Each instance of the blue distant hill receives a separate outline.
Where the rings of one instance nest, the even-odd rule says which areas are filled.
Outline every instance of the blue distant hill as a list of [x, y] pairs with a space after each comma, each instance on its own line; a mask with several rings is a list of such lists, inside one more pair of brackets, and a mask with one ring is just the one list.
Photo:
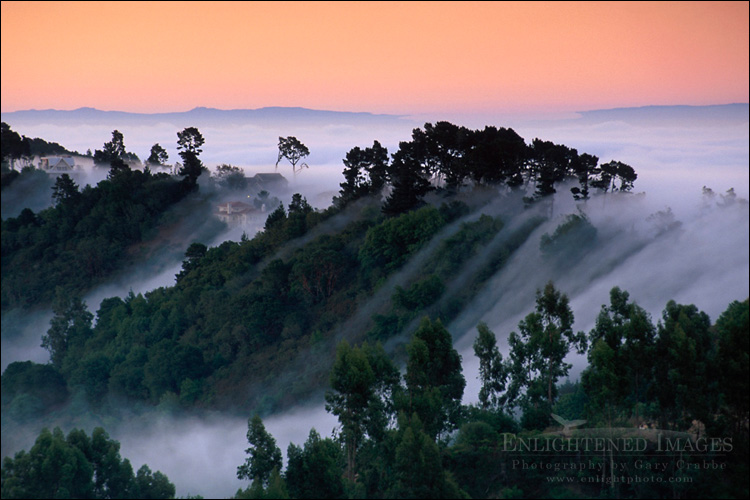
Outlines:
[[[13, 126], [36, 124], [75, 125], [106, 125], [110, 126], [143, 125], [166, 123], [179, 127], [196, 126], [231, 126], [244, 124], [271, 125], [282, 125], [291, 123], [307, 125], [323, 124], [362, 125], [383, 125], [413, 121], [408, 115], [375, 114], [371, 113], [321, 110], [298, 107], [267, 107], [256, 109], [236, 109], [226, 110], [203, 107], [197, 107], [189, 111], [164, 113], [136, 113], [117, 111], [105, 111], [89, 107], [84, 107], [73, 110], [24, 110], [2, 114], [2, 120]], [[750, 106], [747, 102], [721, 105], [695, 106], [684, 105], [632, 107], [579, 111], [580, 117], [569, 121], [579, 123], [598, 123], [615, 121], [643, 125], [669, 125], [737, 123], [748, 122]]]
[[316, 110], [299, 107], [267, 107], [256, 109], [240, 109], [224, 110], [213, 108], [199, 107], [183, 112], [157, 113], [134, 113], [118, 111], [105, 111], [87, 107], [72, 110], [25, 110], [6, 113], [2, 113], [2, 120], [12, 124], [42, 123], [59, 124], [143, 124], [168, 123], [180, 126], [192, 126], [209, 125], [216, 126], [253, 123], [263, 124], [291, 122], [300, 123], [339, 123], [344, 124], [367, 123], [381, 123], [402, 120], [403, 116], [360, 112], [349, 112]]
[[748, 122], [750, 115], [750, 105], [746, 103], [733, 103], [733, 104], [699, 106], [676, 105], [670, 106], [649, 106], [580, 111], [581, 119], [588, 123], [615, 121], [630, 123], [638, 123], [654, 125], [692, 122], [709, 123], [732, 122]]

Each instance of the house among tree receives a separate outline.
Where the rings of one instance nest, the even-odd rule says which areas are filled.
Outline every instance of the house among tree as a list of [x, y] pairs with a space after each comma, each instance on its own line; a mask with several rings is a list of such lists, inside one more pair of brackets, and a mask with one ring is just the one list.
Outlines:
[[40, 157], [39, 168], [51, 174], [55, 174], [72, 173], [78, 170], [78, 168], [72, 156], [52, 156], [50, 157]]
[[267, 215], [263, 209], [257, 209], [252, 205], [242, 202], [234, 201], [218, 205], [218, 210], [215, 214], [219, 219], [231, 226], [252, 227], [257, 226], [262, 227], [265, 222], [265, 218]]

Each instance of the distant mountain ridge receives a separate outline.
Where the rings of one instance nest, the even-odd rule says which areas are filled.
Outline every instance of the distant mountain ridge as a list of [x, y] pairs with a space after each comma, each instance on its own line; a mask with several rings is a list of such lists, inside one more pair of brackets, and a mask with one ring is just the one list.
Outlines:
[[[378, 114], [366, 112], [319, 110], [301, 107], [283, 107], [274, 106], [254, 109], [221, 109], [205, 107], [197, 107], [187, 111], [159, 113], [138, 113], [119, 111], [106, 111], [84, 106], [73, 110], [59, 110], [53, 109], [39, 110], [33, 109], [2, 113], [2, 120], [12, 125], [50, 124], [55, 125], [112, 125], [117, 126], [168, 123], [179, 127], [194, 126], [228, 126], [244, 124], [268, 125], [293, 123], [309, 125], [327, 125], [334, 124], [351, 125], [376, 124], [383, 125], [408, 122], [414, 119], [408, 115]], [[563, 121], [581, 123], [597, 123], [615, 121], [637, 124], [648, 124], [653, 125], [695, 122], [708, 123], [738, 123], [747, 122], [750, 115], [750, 103], [733, 103], [729, 104], [699, 106], [683, 105], [656, 105], [637, 107], [627, 107], [578, 111], [579, 117]]]
[[703, 122], [724, 122], [729, 121], [748, 122], [750, 115], [750, 103], [732, 103], [731, 104], [698, 106], [680, 105], [659, 106], [659, 105], [579, 111], [580, 119], [589, 123], [612, 121], [621, 121], [629, 123], [647, 123], [651, 124], [668, 123], [675, 121], [696, 120]]
[[188, 111], [160, 113], [136, 113], [120, 111], [105, 111], [89, 107], [84, 107], [71, 110], [59, 110], [53, 109], [39, 110], [33, 109], [2, 113], [2, 120], [11, 123], [51, 123], [55, 124], [76, 122], [89, 124], [170, 123], [181, 125], [223, 124], [228, 125], [240, 123], [268, 123], [293, 121], [302, 123], [331, 122], [339, 123], [384, 122], [403, 119], [403, 115], [376, 114], [364, 112], [356, 112], [317, 110], [300, 107], [266, 107], [255, 109], [234, 109], [226, 110], [204, 107], [197, 107]]

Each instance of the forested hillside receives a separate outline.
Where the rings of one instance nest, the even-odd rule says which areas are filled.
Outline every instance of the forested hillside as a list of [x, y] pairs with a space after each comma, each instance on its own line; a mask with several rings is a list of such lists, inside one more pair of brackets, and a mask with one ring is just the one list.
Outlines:
[[[21, 171], [7, 170], [8, 187], [4, 184], [4, 196], [14, 189], [12, 182], [23, 184], [17, 188], [27, 193], [42, 191], [48, 186], [53, 206], [36, 213], [25, 207], [18, 216], [5, 219], [2, 225], [2, 310], [51, 306], [59, 287], [67, 294], [82, 295], [121, 269], [143, 258], [143, 247], [158, 247], [159, 232], [172, 230], [184, 222], [179, 212], [201, 211], [210, 212], [209, 198], [197, 196], [196, 179], [205, 168], [198, 158], [199, 146], [186, 145], [183, 153], [187, 169], [180, 179], [163, 172], [154, 173], [147, 166], [144, 170], [132, 169], [126, 161], [131, 155], [125, 150], [123, 135], [114, 130], [112, 141], [105, 143], [102, 151], [96, 151], [106, 162], [103, 170], [108, 172], [107, 177], [95, 186], [77, 184], [75, 173], [52, 176], [40, 169], [26, 167]], [[7, 147], [3, 152], [4, 170], [10, 161], [24, 153]], [[201, 221], [193, 221], [196, 232], [205, 224]], [[4, 127], [4, 136], [18, 134]], [[200, 133], [196, 131], [196, 141], [203, 143]], [[205, 228], [205, 233], [210, 234], [211, 228]], [[180, 210], [174, 210], [181, 201]], [[6, 137], [5, 142], [14, 142]]]
[[[191, 244], [175, 285], [135, 296], [107, 299], [98, 306], [95, 325], [87, 306], [77, 298], [93, 281], [115, 270], [129, 245], [144, 240], [165, 208], [194, 189], [202, 168], [198, 155], [203, 141], [197, 129], [186, 129], [182, 182], [161, 174], [132, 170], [121, 160], [123, 136], [115, 134], [105, 147], [113, 156], [109, 179], [82, 191], [65, 175], [59, 177], [52, 192], [57, 206], [38, 215], [28, 211], [3, 222], [3, 306], [27, 306], [55, 298], [53, 326], [42, 339], [54, 366], [71, 386], [82, 388], [91, 402], [99, 404], [107, 394], [158, 403], [162, 397], [173, 395], [190, 407], [255, 407], [262, 399], [268, 409], [291, 404], [323, 383], [331, 358], [322, 347], [304, 383], [268, 391], [245, 391], [249, 383], [263, 384], [260, 374], [274, 380], [298, 355], [336, 337], [344, 321], [431, 240], [444, 240], [429, 250], [409, 280], [395, 288], [388, 303], [379, 307], [365, 330], [346, 333], [353, 340], [385, 341], [400, 334], [420, 315], [428, 312], [449, 321], [551, 212], [551, 196], [561, 182], [574, 178], [579, 182], [571, 195], [587, 201], [592, 190], [628, 192], [637, 176], [632, 167], [615, 161], [599, 166], [597, 158], [564, 146], [536, 139], [528, 146], [512, 129], [487, 128], [475, 131], [443, 122], [420, 129], [391, 156], [376, 140], [371, 148], [353, 148], [345, 157], [344, 183], [331, 208], [316, 212], [299, 193], [268, 216], [264, 230], [250, 241], [226, 242], [210, 250], [200, 243]], [[446, 289], [485, 248], [489, 252], [482, 267], [462, 276], [463, 289], [446, 295]], [[487, 247], [515, 213], [536, 203], [542, 206], [504, 230], [502, 243]], [[482, 208], [499, 195], [511, 200], [505, 213], [482, 214]], [[584, 215], [569, 227], [589, 239]], [[246, 366], [258, 368], [249, 375]]]
[[[612, 223], [611, 209], [631, 197], [637, 175], [633, 167], [615, 160], [600, 164], [597, 157], [537, 138], [528, 143], [511, 129], [488, 127], [475, 131], [441, 121], [416, 130], [392, 155], [376, 140], [371, 147], [351, 149], [344, 159], [344, 181], [330, 208], [316, 211], [300, 193], [270, 213], [259, 234], [211, 247], [199, 242], [186, 245], [185, 258], [173, 285], [86, 305], [81, 293], [114, 270], [129, 248], [158, 231], [168, 207], [199, 192], [201, 138], [197, 130], [184, 129], [181, 178], [130, 169], [119, 156], [112, 158], [109, 179], [81, 190], [65, 175], [54, 184], [55, 208], [3, 220], [3, 309], [52, 302], [54, 315], [40, 341], [50, 354], [50, 363], [13, 362], [2, 376], [3, 428], [43, 417], [74, 421], [83, 407], [104, 420], [126, 409], [173, 408], [197, 414], [214, 410], [256, 415], [248, 421], [249, 457], [236, 474], [254, 483], [237, 496], [294, 498], [621, 497], [746, 496], [748, 392], [748, 302], [732, 302], [715, 323], [696, 306], [668, 301], [657, 323], [624, 289], [613, 287], [590, 332], [576, 331], [568, 293], [551, 279], [536, 291], [536, 303], [512, 332], [502, 332], [508, 354], [502, 357], [495, 335], [485, 323], [473, 324], [479, 334], [474, 345], [482, 384], [478, 405], [462, 404], [466, 381], [448, 324], [465, 318], [497, 274], [531, 272], [517, 262], [526, 257], [534, 268], [558, 276], [580, 271], [583, 283], [623, 263], [654, 241], [674, 242], [682, 229], [667, 209], [624, 229]], [[596, 429], [637, 429], [641, 426], [662, 429], [679, 441], [670, 451], [688, 454], [695, 443], [721, 443], [688, 457], [684, 468], [671, 461], [673, 477], [699, 479], [701, 486], [615, 484], [616, 462], [636, 466], [634, 456], [619, 454], [624, 450], [580, 449], [540, 459], [537, 448], [517, 448], [522, 441], [541, 443], [553, 436], [599, 437]], [[259, 417], [288, 408], [317, 397], [340, 422], [336, 437], [311, 432], [306, 444], [288, 448], [286, 465]], [[640, 464], [660, 464], [660, 443], [653, 433], [643, 435]], [[728, 195], [705, 210], [746, 213], [748, 204]], [[575, 353], [587, 359], [579, 381], [566, 383]], [[22, 477], [9, 461], [3, 465], [3, 486]], [[728, 465], [719, 472], [699, 466], [708, 459]], [[568, 471], [572, 458], [596, 466]], [[549, 481], [549, 477], [575, 477], [577, 482]], [[608, 206], [607, 217], [595, 217]]]

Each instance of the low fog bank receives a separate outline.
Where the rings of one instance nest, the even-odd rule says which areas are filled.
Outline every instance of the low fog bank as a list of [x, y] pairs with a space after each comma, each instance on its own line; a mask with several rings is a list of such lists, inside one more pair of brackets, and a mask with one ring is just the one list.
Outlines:
[[[456, 346], [463, 357], [467, 382], [466, 401], [475, 403], [479, 389], [478, 366], [472, 347], [478, 322], [484, 321], [496, 334], [501, 352], [507, 357], [507, 336], [512, 331], [518, 331], [518, 322], [535, 308], [535, 292], [551, 279], [560, 291], [568, 295], [575, 318], [574, 330], [588, 332], [593, 328], [601, 305], [609, 303], [609, 292], [615, 285], [628, 292], [631, 299], [651, 314], [653, 323], [657, 323], [666, 304], [671, 299], [683, 304], [694, 304], [714, 321], [734, 300], [742, 301], [750, 295], [749, 217], [747, 200], [740, 200], [725, 206], [715, 200], [709, 203], [701, 194], [694, 193], [673, 210], [662, 205], [661, 199], [646, 195], [610, 195], [591, 200], [584, 211], [598, 231], [596, 244], [590, 242], [577, 254], [560, 259], [542, 255], [539, 246], [541, 235], [552, 233], [563, 220], [562, 214], [541, 226], [457, 319], [448, 327], [457, 339]], [[585, 356], [570, 355], [568, 361], [574, 365], [570, 375], [575, 380], [586, 363]]]
[[[158, 470], [165, 474], [176, 487], [176, 496], [200, 495], [206, 498], [228, 498], [233, 496], [239, 488], [246, 489], [251, 481], [237, 479], [236, 470], [246, 459], [248, 420], [252, 415], [243, 416], [214, 414], [200, 416], [180, 414], [179, 409], [161, 406], [136, 416], [126, 409], [118, 419], [83, 416], [63, 422], [40, 422], [15, 425], [10, 429], [3, 428], [3, 456], [11, 456], [17, 451], [30, 449], [42, 428], [59, 426], [66, 435], [74, 428], [82, 429], [90, 436], [95, 427], [102, 426], [112, 439], [121, 443], [120, 455], [130, 460], [134, 472], [146, 463], [153, 472]], [[267, 416], [263, 419], [266, 430], [272, 434], [282, 452], [285, 466], [287, 448], [291, 442], [302, 447], [314, 427], [321, 436], [329, 437], [338, 423], [337, 418], [326, 412], [323, 406], [301, 406], [281, 415]]]
[[[2, 219], [17, 217], [24, 208], [29, 208], [35, 213], [53, 206], [52, 189], [56, 180], [56, 175], [37, 171], [32, 175], [23, 174], [2, 191], [1, 214]], [[94, 167], [93, 159], [89, 157], [73, 156], [77, 169], [70, 174], [72, 178], [81, 191], [86, 185], [96, 186], [101, 180], [106, 179], [109, 168]], [[38, 167], [40, 163], [40, 157], [36, 156], [31, 159], [31, 166]], [[16, 170], [22, 169], [20, 165], [15, 165]]]
[[24, 177], [17, 178], [10, 187], [3, 189], [0, 205], [0, 216], [3, 220], [12, 217], [17, 217], [24, 208], [28, 208], [35, 213], [52, 206], [52, 187], [54, 184], [54, 180], [51, 176], [37, 177], [32, 178]]
[[[233, 496], [239, 488], [248, 488], [250, 481], [237, 479], [237, 467], [245, 463], [247, 443], [247, 418], [218, 416], [208, 418], [166, 417], [153, 416], [141, 421], [136, 425], [123, 424], [114, 428], [110, 435], [121, 443], [120, 455], [130, 459], [135, 470], [146, 462], [152, 470], [161, 470], [177, 486], [177, 496], [200, 495], [206, 498], [227, 498]], [[331, 435], [338, 422], [334, 416], [326, 412], [322, 406], [299, 407], [289, 412], [264, 418], [263, 423], [274, 438], [284, 457], [284, 466], [286, 466], [286, 452], [290, 442], [302, 447], [313, 428], [325, 437]]]
[[[392, 153], [397, 149], [399, 141], [407, 140], [410, 136], [412, 129], [423, 124], [414, 121], [398, 119], [383, 122], [343, 123], [334, 118], [329, 122], [311, 123], [295, 122], [268, 124], [203, 125], [199, 122], [188, 125], [197, 127], [205, 139], [200, 158], [212, 171], [216, 165], [227, 163], [254, 171], [272, 172], [278, 156], [278, 137], [294, 136], [309, 148], [311, 154], [302, 161], [310, 166], [310, 173], [320, 166], [340, 164], [346, 153], [355, 146], [368, 147], [377, 140]], [[142, 162], [148, 158], [151, 147], [157, 142], [168, 152], [170, 164], [180, 160], [177, 144], [177, 132], [184, 129], [168, 122], [135, 124], [124, 124], [114, 121], [109, 124], [97, 124], [59, 125], [47, 123], [32, 124], [27, 122], [19, 122], [17, 126], [9, 120], [10, 127], [20, 134], [29, 137], [41, 137], [48, 141], [57, 142], [70, 150], [82, 151], [99, 149], [112, 138], [111, 134], [114, 129], [121, 131], [126, 151], [137, 154]], [[290, 178], [292, 168], [286, 163]]]
[[47, 363], [49, 359], [49, 352], [41, 348], [41, 337], [49, 329], [49, 322], [53, 315], [51, 310], [45, 311], [36, 311], [32, 313], [18, 310], [11, 310], [2, 314], [2, 328], [0, 335], [2, 343], [1, 350], [2, 372], [11, 362], [28, 360], [38, 363]]

